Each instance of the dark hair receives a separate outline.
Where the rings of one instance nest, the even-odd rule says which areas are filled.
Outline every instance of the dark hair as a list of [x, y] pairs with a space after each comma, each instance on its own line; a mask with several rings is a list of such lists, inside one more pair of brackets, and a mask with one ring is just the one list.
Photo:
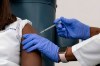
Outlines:
[[10, 4], [9, 0], [0, 0], [0, 30], [4, 30], [6, 26], [16, 21], [17, 20], [16, 16], [14, 16], [11, 12], [10, 8]]

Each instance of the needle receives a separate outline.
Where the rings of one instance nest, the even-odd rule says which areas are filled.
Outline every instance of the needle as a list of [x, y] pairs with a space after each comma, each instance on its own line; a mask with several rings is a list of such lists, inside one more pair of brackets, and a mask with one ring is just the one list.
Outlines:
[[[52, 28], [56, 26], [55, 24], [53, 25], [52, 25], [45, 29], [40, 32], [40, 34], [45, 33], [43, 32], [47, 31]], [[58, 24], [62, 23], [61, 22], [60, 20]]]
[[47, 31], [52, 28], [56, 26], [55, 24], [53, 25], [52, 25], [49, 27], [45, 29], [40, 32], [41, 34], [45, 32], [46, 31]]

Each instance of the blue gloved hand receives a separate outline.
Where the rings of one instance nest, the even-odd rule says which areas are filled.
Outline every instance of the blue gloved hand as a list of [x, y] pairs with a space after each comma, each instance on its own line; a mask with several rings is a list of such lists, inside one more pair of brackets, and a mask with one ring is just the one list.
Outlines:
[[[75, 19], [69, 19], [62, 17], [57, 19], [53, 22], [56, 24], [56, 25], [58, 36], [66, 38], [75, 39], [80, 39], [84, 40], [89, 38], [90, 36], [90, 27], [86, 25]], [[62, 23], [59, 23], [60, 22]]]
[[24, 36], [22, 37], [26, 39], [22, 41], [23, 46], [23, 50], [24, 49], [28, 52], [30, 52], [37, 49], [46, 56], [50, 59], [55, 62], [58, 62], [59, 58], [59, 53], [58, 55], [59, 51], [59, 47], [47, 39], [36, 34], [24, 34], [26, 35], [22, 35]]

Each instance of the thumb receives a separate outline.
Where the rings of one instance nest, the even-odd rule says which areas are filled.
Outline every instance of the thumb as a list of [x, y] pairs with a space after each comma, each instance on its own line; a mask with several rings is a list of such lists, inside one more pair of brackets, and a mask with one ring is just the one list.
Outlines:
[[23, 38], [27, 38], [30, 34], [25, 34], [24, 33]]
[[54, 20], [54, 24], [59, 24], [59, 21], [62, 19], [58, 18]]
[[61, 17], [61, 23], [64, 24], [68, 25], [72, 24], [72, 23], [71, 19], [66, 19], [68, 18]]
[[25, 51], [30, 52], [37, 49], [38, 45], [34, 45], [36, 46], [33, 46], [27, 49], [27, 50]]

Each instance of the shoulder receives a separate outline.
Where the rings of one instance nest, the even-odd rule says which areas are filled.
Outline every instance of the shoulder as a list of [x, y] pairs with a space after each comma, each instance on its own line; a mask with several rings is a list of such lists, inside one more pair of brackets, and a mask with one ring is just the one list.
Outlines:
[[22, 32], [23, 34], [32, 33], [36, 33], [35, 29], [29, 24], [26, 24], [23, 29]]
[[21, 25], [25, 25], [24, 24], [26, 25], [27, 23], [31, 25], [32, 25], [32, 22], [30, 20], [26, 19], [22, 19], [18, 17], [17, 18], [17, 22], [20, 22]]
[[30, 20], [26, 19], [22, 19], [18, 17], [17, 16], [17, 21], [21, 22], [20, 23], [20, 27], [22, 28], [22, 36], [23, 34], [32, 33], [36, 33], [35, 29], [32, 27], [32, 22]]

